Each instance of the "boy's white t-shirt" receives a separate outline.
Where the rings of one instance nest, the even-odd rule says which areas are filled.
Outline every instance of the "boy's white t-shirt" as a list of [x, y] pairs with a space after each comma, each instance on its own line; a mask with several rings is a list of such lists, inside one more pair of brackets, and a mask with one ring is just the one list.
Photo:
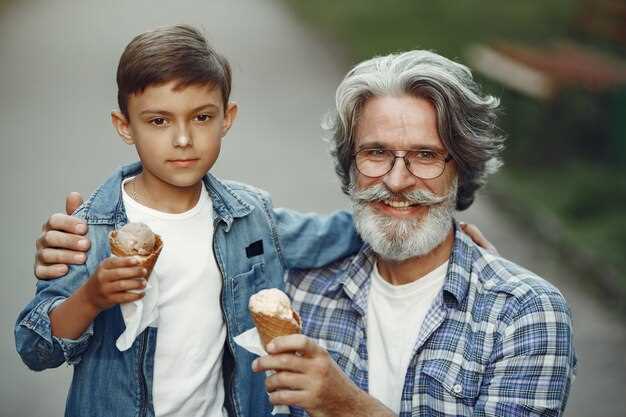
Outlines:
[[122, 184], [123, 201], [129, 221], [145, 223], [163, 239], [164, 246], [149, 280], [158, 279], [158, 309], [159, 315], [154, 368], [153, 389], [154, 410], [157, 417], [174, 416], [227, 416], [224, 406], [224, 385], [222, 371], [222, 361], [226, 332], [220, 301], [222, 277], [213, 253], [213, 218], [212, 203], [204, 185], [197, 205], [186, 212], [178, 214], [164, 213], [142, 205], [131, 198], [125, 191]]
[[402, 285], [393, 285], [384, 280], [378, 270], [378, 264], [373, 269], [371, 275], [371, 284], [368, 296], [367, 325], [367, 340], [369, 376], [369, 393], [395, 412], [399, 413], [405, 376], [423, 322], [427, 312], [444, 283], [448, 262], [446, 262], [434, 270], [413, 282]]

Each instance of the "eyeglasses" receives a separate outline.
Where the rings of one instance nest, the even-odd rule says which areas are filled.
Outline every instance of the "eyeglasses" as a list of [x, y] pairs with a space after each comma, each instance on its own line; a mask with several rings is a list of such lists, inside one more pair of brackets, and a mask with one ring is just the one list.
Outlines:
[[[356, 164], [357, 170], [365, 176], [373, 178], [382, 177], [391, 171], [395, 164], [397, 158], [403, 159], [406, 167], [410, 173], [416, 177], [423, 179], [433, 179], [442, 175], [448, 162], [452, 159], [452, 155], [444, 156], [432, 150], [398, 150], [375, 148], [363, 149], [353, 154]], [[404, 155], [398, 155], [398, 152], [404, 152]]]

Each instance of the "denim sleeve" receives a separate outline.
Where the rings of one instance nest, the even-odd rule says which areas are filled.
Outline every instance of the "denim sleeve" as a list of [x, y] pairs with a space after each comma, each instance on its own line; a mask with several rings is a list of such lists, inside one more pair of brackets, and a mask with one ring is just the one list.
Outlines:
[[318, 268], [335, 261], [357, 253], [363, 243], [356, 231], [351, 214], [346, 211], [338, 211], [330, 215], [324, 216], [313, 214], [305, 214], [286, 209], [273, 209], [273, 219], [281, 253], [286, 269], [303, 269]]
[[479, 398], [475, 407], [475, 415], [488, 416], [561, 416], [564, 410], [576, 366], [570, 312], [562, 295], [553, 293], [537, 296], [525, 303], [516, 317], [506, 328], [492, 358], [491, 364], [486, 368]]
[[[49, 313], [57, 306], [72, 295], [91, 275], [100, 261], [98, 254], [98, 245], [90, 231], [92, 245], [87, 255], [87, 263], [82, 265], [70, 265], [69, 271], [65, 276], [52, 280], [41, 280], [37, 282], [36, 295], [26, 307], [19, 313], [14, 330], [16, 349], [23, 361], [30, 369], [39, 371], [44, 369], [57, 367], [63, 363], [74, 364], [79, 362], [82, 354], [86, 349], [93, 333], [93, 323], [86, 330], [78, 339], [74, 340], [59, 338], [52, 335], [51, 323]], [[90, 225], [90, 229], [95, 227]]]

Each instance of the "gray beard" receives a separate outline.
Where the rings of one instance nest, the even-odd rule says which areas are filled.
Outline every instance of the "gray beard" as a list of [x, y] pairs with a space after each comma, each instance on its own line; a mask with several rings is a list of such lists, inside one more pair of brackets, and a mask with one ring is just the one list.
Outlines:
[[452, 228], [453, 217], [455, 209], [458, 184], [456, 178], [449, 192], [446, 196], [438, 196], [425, 190], [417, 190], [402, 194], [400, 199], [411, 202], [430, 206], [428, 212], [425, 217], [416, 219], [399, 219], [377, 213], [369, 204], [374, 201], [392, 199], [393, 194], [381, 184], [358, 191], [353, 190], [351, 194], [354, 212], [354, 218], [355, 226], [362, 239], [370, 245], [375, 253], [385, 259], [395, 261], [403, 261], [410, 258], [426, 255], [442, 243]]

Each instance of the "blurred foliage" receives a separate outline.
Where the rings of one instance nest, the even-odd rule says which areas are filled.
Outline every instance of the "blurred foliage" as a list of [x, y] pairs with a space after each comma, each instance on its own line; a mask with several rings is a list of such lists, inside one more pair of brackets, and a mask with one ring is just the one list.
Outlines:
[[[540, 102], [506, 89], [502, 86], [477, 75], [486, 92], [502, 98], [503, 113], [500, 124], [508, 139], [504, 159], [506, 163], [500, 183], [505, 183], [512, 199], [536, 207], [538, 211], [549, 210], [567, 227], [564, 234], [574, 246], [578, 245], [593, 253], [597, 260], [608, 262], [626, 272], [626, 184], [626, 90], [595, 95], [583, 90], [566, 91], [553, 102]], [[433, 50], [457, 61], [467, 63], [465, 54], [469, 45], [497, 40], [506, 40], [532, 45], [544, 45], [547, 40], [562, 38], [581, 41], [589, 45], [623, 56], [623, 50], [583, 32], [577, 25], [577, 20], [584, 11], [582, 2], [574, 0], [525, 0], [511, 1], [489, 0], [319, 0], [314, 2], [303, 0], [283, 0], [313, 26], [348, 48], [353, 62], [388, 53], [418, 48]], [[626, 273], [622, 273], [623, 284], [626, 288]]]

